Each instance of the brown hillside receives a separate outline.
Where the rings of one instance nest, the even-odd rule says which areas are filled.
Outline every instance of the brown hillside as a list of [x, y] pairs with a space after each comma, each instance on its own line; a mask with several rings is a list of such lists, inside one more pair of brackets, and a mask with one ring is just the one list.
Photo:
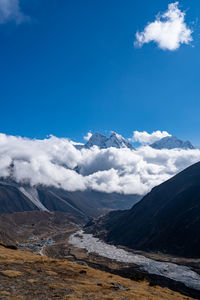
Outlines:
[[137, 282], [104, 272], [97, 270], [68, 261], [51, 259], [27, 252], [17, 250], [13, 250], [0, 246], [0, 299], [14, 299], [18, 300], [25, 299], [72, 299], [76, 300], [81, 299], [106, 299], [108, 300], [117, 299], [158, 300], [180, 300], [188, 300], [193, 298], [186, 297], [180, 294], [165, 288], [157, 287], [152, 287], [146, 282]]

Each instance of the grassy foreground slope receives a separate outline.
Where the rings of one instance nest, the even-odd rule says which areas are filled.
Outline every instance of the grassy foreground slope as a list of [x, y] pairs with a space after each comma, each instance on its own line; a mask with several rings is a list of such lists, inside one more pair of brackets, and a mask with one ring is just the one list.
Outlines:
[[17, 250], [13, 250], [0, 246], [0, 299], [14, 299], [18, 300], [25, 299], [72, 299], [76, 300], [81, 299], [105, 299], [109, 300], [116, 299], [159, 300], [164, 299], [179, 300], [193, 299], [172, 291], [168, 289], [155, 286], [151, 287], [147, 282], [137, 282], [81, 265], [68, 261], [52, 259], [27, 252]]

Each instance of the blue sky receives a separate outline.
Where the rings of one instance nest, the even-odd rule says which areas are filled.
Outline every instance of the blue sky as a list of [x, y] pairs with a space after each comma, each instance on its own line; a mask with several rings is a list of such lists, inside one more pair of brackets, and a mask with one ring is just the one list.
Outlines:
[[200, 87], [199, 83], [200, 73], [200, 23], [198, 19], [200, 15], [200, 1], [180, 1], [179, 6], [182, 11], [186, 11], [185, 23], [193, 30], [192, 36], [193, 40], [188, 46], [184, 44], [174, 51], [160, 49], [156, 43], [145, 44], [140, 48], [134, 48], [135, 35], [137, 31], [143, 31], [148, 22], [154, 22], [156, 14], [165, 12], [172, 1], [159, 0], [141, 1], [128, 0], [124, 1], [104, 0], [58, 0], [24, 0], [19, 2], [22, 13], [28, 17], [21, 20], [17, 16], [17, 22], [6, 20], [0, 24], [0, 97], [1, 101], [0, 118], [0, 131], [9, 134], [41, 138], [49, 134], [53, 134], [57, 136], [65, 136], [81, 141], [83, 136], [90, 130], [105, 133], [113, 130], [129, 138], [134, 130], [145, 131], [165, 130], [183, 139], [189, 139], [196, 145], [200, 144], [199, 132], [200, 124]]

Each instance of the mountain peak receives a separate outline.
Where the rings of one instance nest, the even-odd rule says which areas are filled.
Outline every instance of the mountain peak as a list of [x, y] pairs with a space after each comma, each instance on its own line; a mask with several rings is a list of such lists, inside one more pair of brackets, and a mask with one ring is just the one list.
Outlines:
[[190, 141], [183, 141], [174, 136], [167, 136], [157, 141], [150, 145], [152, 148], [157, 149], [173, 149], [177, 148], [184, 149], [195, 149], [195, 148], [191, 143]]
[[122, 136], [114, 132], [112, 132], [109, 138], [106, 143], [107, 148], [108, 147], [123, 148], [125, 148], [134, 149], [132, 145]]
[[85, 148], [90, 148], [94, 146], [98, 146], [100, 149], [104, 149], [112, 147], [119, 148], [125, 148], [134, 149], [132, 145], [122, 136], [114, 132], [112, 132], [109, 138], [102, 134], [98, 132], [94, 133], [85, 145]]
[[94, 146], [98, 146], [100, 149], [105, 148], [106, 148], [105, 146], [106, 140], [107, 142], [107, 137], [104, 135], [98, 132], [95, 132], [90, 138], [86, 144], [85, 145], [86, 148], [90, 148]]

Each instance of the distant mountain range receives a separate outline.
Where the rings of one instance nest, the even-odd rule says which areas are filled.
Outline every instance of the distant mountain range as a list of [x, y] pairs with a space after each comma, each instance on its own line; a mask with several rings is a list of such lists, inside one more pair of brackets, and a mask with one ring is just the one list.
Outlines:
[[168, 136], [170, 137], [165, 137], [157, 141], [150, 145], [152, 148], [157, 149], [173, 149], [177, 148], [184, 149], [195, 149], [195, 148], [191, 143], [190, 141], [185, 141], [185, 142], [181, 140], [174, 136]]
[[139, 202], [129, 210], [112, 212], [90, 223], [87, 230], [109, 242], [116, 244], [123, 245], [135, 249], [149, 251], [158, 251], [179, 256], [190, 257], [200, 257], [200, 236], [199, 232], [200, 228], [200, 162], [191, 166], [169, 180], [156, 187]]
[[[74, 146], [78, 149], [86, 148], [88, 149], [94, 147], [92, 146], [97, 146], [101, 149], [106, 149], [112, 147], [120, 149], [121, 148], [128, 148], [132, 150], [136, 150], [135, 149], [131, 143], [126, 139], [122, 136], [114, 132], [108, 137], [98, 132], [95, 132], [86, 143], [85, 145], [83, 144], [78, 144]], [[161, 139], [157, 141], [150, 145], [152, 148], [161, 150], [162, 149], [176, 149], [176, 148], [188, 150], [186, 149], [195, 149], [195, 148], [191, 143], [190, 141], [183, 141], [174, 136], [169, 136]]]

